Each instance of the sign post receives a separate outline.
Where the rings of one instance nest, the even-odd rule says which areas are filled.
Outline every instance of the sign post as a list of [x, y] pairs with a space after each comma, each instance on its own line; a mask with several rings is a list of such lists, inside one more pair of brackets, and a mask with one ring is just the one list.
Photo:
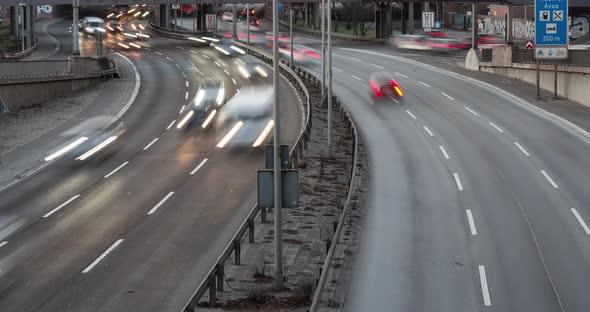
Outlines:
[[435, 20], [434, 16], [434, 12], [422, 12], [422, 27], [426, 33], [427, 32], [430, 31], [434, 26], [435, 28], [435, 24], [434, 20]]

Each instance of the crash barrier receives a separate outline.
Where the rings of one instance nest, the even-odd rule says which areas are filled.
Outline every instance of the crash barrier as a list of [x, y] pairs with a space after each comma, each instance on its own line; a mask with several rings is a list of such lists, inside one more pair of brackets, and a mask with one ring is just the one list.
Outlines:
[[155, 34], [165, 37], [184, 40], [188, 38], [188, 36], [213, 36], [214, 34], [207, 32], [196, 32], [188, 30], [177, 30], [161, 27], [156, 24], [152, 18], [148, 24], [148, 30]]
[[[534, 62], [515, 62], [512, 47], [494, 47], [491, 51], [491, 61], [482, 61], [471, 69], [492, 73], [507, 77], [524, 81], [531, 84], [536, 85], [537, 81], [537, 65], [539, 72], [539, 76], [540, 88], [553, 93], [557, 86], [557, 95], [582, 104], [586, 106], [590, 106], [590, 92], [587, 91], [590, 84], [590, 65], [583, 66], [579, 65], [561, 64], [561, 61], [540, 61], [538, 65]], [[490, 59], [489, 55], [486, 59], [482, 53], [482, 60]], [[578, 52], [590, 52], [590, 51], [575, 51]]]
[[[254, 234], [255, 220], [260, 213], [262, 223], [266, 222], [266, 209], [260, 209], [256, 203], [246, 218], [216, 261], [192, 295], [183, 309], [182, 312], [193, 312], [204, 295], [209, 291], [209, 300], [208, 305], [211, 307], [216, 305], [216, 291], [223, 291], [224, 275], [224, 266], [233, 254], [235, 264], [239, 265], [241, 261], [241, 241], [248, 232], [248, 241], [253, 244], [255, 240]], [[309, 93], [303, 80], [321, 87], [321, 81], [305, 70], [281, 60], [280, 65], [282, 73], [287, 75], [291, 79], [295, 81], [294, 85], [304, 102], [305, 118], [304, 125], [296, 141], [289, 154], [289, 162], [293, 168], [297, 168], [299, 161], [303, 158], [310, 139], [312, 122], [312, 112]], [[348, 127], [354, 138], [354, 147], [353, 164], [349, 181], [349, 188], [338, 225], [332, 242], [337, 242], [348, 210], [351, 204], [352, 190], [356, 180], [358, 147], [358, 134], [357, 129], [351, 116], [343, 107], [338, 99], [334, 97], [335, 109], [340, 111], [344, 116]], [[327, 278], [327, 274], [330, 270], [336, 244], [331, 244], [324, 265], [315, 296], [319, 300]], [[260, 49], [238, 42], [233, 43], [241, 48], [246, 52], [270, 64], [273, 60], [272, 55]], [[157, 33], [171, 38], [186, 39], [193, 32], [167, 30], [150, 23], [151, 30]]]
[[[383, 39], [375, 38], [364, 36], [359, 36], [332, 32], [331, 35], [333, 39], [370, 42], [381, 43], [385, 43], [390, 41], [387, 39]], [[321, 37], [321, 31], [312, 29], [295, 26], [293, 26], [293, 30], [307, 34], [312, 36]], [[279, 20], [279, 23], [284, 27], [290, 28], [289, 23]]]
[[14, 61], [8, 62], [0, 62], [0, 96], [7, 107], [12, 112], [44, 102], [60, 96], [70, 95], [71, 93], [99, 83], [109, 78], [118, 77], [118, 69], [112, 58], [104, 57], [72, 57], [65, 60]]
[[[502, 50], [502, 53], [497, 47], [485, 48], [481, 49], [482, 61], [485, 62], [492, 62], [494, 55], [509, 53], [509, 56], [513, 63], [536, 63], [534, 56], [535, 49], [524, 49], [513, 46], [511, 47], [500, 47], [505, 49], [509, 49], [511, 51]], [[554, 61], [540, 60], [540, 64], [553, 64], [556, 62], [561, 65], [590, 66], [590, 50], [580, 50], [570, 49], [568, 52], [568, 58]]]
[[35, 41], [35, 44], [27, 49], [23, 51], [13, 54], [4, 54], [4, 55], [0, 57], [0, 61], [8, 60], [11, 61], [19, 60], [23, 58], [27, 57], [33, 53], [36, 49], [37, 48], [37, 44]]

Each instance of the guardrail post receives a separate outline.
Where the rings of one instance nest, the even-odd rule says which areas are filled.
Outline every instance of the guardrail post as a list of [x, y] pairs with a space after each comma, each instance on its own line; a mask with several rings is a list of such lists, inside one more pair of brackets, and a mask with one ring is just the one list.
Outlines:
[[254, 235], [254, 231], [255, 227], [254, 220], [250, 219], [248, 221], [248, 227], [249, 239], [249, 243], [254, 243], [255, 241]]
[[239, 239], [233, 241], [234, 247], [234, 253], [235, 257], [234, 264], [236, 265], [240, 265], [241, 253], [241, 243]]
[[217, 278], [217, 290], [223, 292], [224, 273], [224, 265], [222, 264], [217, 264], [217, 274], [216, 272]]
[[260, 211], [261, 217], [261, 223], [265, 223], [267, 222], [266, 213], [266, 208], [261, 208], [261, 213]]
[[214, 275], [210, 275], [209, 278], [209, 307], [214, 307], [216, 303], [216, 282], [215, 277]]

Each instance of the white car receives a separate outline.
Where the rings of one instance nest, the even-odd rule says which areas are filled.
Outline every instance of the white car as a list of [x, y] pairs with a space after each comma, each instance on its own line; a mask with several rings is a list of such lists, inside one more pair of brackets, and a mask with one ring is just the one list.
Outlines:
[[81, 31], [88, 34], [93, 34], [98, 31], [104, 32], [105, 30], [105, 23], [103, 19], [102, 18], [94, 17], [85, 17], [85, 18], [81, 20], [79, 24], [80, 30]]
[[222, 21], [227, 22], [233, 22], [233, 13], [231, 12], [224, 12], [221, 17], [222, 19]]

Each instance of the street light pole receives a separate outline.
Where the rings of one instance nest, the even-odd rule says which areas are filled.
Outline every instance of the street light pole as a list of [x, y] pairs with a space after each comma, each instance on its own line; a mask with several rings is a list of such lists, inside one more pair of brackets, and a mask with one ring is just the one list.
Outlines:
[[290, 10], [290, 49], [291, 47], [290, 56], [290, 60], [291, 68], [294, 68], [293, 57], [293, 49], [294, 51], [293, 42], [293, 14], [294, 12], [292, 8]]
[[232, 7], [232, 16], [233, 14], [232, 22], [233, 20], [232, 27], [232, 38], [237, 38], [237, 8], [235, 2]]
[[328, 78], [328, 86], [327, 95], [328, 99], [327, 124], [327, 153], [328, 157], [332, 157], [332, 139], [331, 135], [332, 119], [332, 59], [331, 26], [331, 0], [327, 0], [327, 24], [328, 32], [327, 36], [328, 46], [328, 55], [327, 53], [328, 61], [328, 68], [327, 72]]
[[250, 45], [250, 24], [249, 20], [250, 10], [248, 6], [248, 4], [247, 3], [245, 7], [246, 11], [246, 25], [247, 31], [246, 29], [247, 39], [247, 44]]
[[73, 0], [73, 20], [72, 27], [73, 45], [73, 49], [72, 54], [75, 55], [80, 55], [79, 42], [79, 27], [78, 23], [79, 19], [79, 0]]
[[321, 5], [322, 6], [321, 13], [321, 53], [322, 71], [321, 98], [323, 102], [325, 91], [325, 14], [326, 16], [325, 7], [325, 0], [322, 0]]
[[280, 144], [280, 130], [279, 107], [279, 52], [278, 48], [279, 44], [278, 37], [278, 0], [273, 0], [273, 101], [274, 111], [273, 115], [274, 121], [274, 140], [273, 144], [274, 154], [274, 209], [275, 263], [274, 288], [278, 291], [283, 289], [283, 270], [282, 247], [282, 212], [281, 175]]

